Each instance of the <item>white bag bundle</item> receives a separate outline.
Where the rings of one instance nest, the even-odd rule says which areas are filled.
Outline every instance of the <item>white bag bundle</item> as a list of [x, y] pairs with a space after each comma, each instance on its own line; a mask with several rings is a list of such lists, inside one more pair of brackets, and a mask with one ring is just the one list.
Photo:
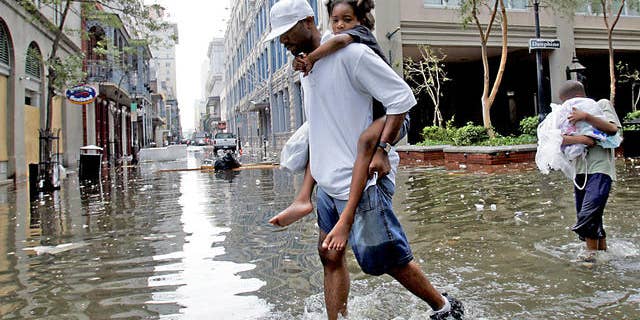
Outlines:
[[294, 173], [303, 172], [305, 171], [308, 161], [309, 143], [309, 126], [307, 121], [301, 125], [287, 141], [281, 152], [280, 161], [280, 165], [281, 167]]
[[561, 147], [563, 139], [559, 124], [564, 121], [565, 116], [559, 111], [562, 106], [551, 103], [552, 111], [539, 125], [537, 129], [538, 143], [537, 151], [535, 159], [537, 165], [540, 171], [544, 174], [549, 174], [550, 170], [560, 170], [570, 179], [575, 178], [575, 169], [569, 160], [563, 152]]

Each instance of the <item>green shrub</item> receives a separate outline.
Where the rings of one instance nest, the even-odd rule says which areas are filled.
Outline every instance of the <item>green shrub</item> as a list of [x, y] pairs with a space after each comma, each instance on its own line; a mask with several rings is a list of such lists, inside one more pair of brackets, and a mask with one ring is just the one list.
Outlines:
[[627, 122], [640, 118], [640, 110], [632, 112], [630, 112], [625, 116], [623, 121], [626, 122]]
[[422, 135], [426, 142], [429, 142], [429, 145], [444, 144], [450, 144], [452, 137], [452, 133], [450, 129], [436, 126], [428, 126], [423, 129]]
[[488, 139], [488, 134], [486, 129], [482, 126], [475, 125], [471, 122], [468, 122], [465, 126], [458, 128], [455, 132], [453, 139], [454, 144], [458, 146], [467, 146], [472, 145], [484, 140]]
[[536, 136], [537, 134], [537, 128], [539, 123], [539, 119], [538, 116], [530, 116], [532, 117], [527, 117], [521, 120], [520, 123], [520, 132], [524, 135]]
[[499, 135], [492, 139], [490, 139], [480, 142], [479, 145], [484, 146], [506, 146], [510, 145], [531, 144], [535, 144], [537, 141], [537, 137], [534, 135], [523, 134], [519, 136], [510, 136], [504, 137]]
[[[636, 119], [640, 118], [640, 110], [632, 112], [630, 112], [625, 116], [623, 122], [629, 122]], [[625, 125], [623, 129], [626, 130], [640, 130], [640, 125], [638, 124], [632, 124], [630, 125]]]
[[[430, 126], [423, 128], [422, 134], [424, 141], [417, 144], [423, 146], [444, 145], [446, 144], [458, 146], [494, 146], [505, 145], [532, 144], [536, 142], [537, 117], [525, 118], [529, 130], [533, 127], [533, 134], [524, 134], [515, 137], [511, 136], [505, 137], [498, 134], [494, 138], [490, 139], [487, 131], [483, 126], [475, 125], [469, 121], [465, 126], [458, 128], [454, 128], [452, 120], [448, 121], [446, 127]], [[535, 126], [531, 125], [535, 122]]]

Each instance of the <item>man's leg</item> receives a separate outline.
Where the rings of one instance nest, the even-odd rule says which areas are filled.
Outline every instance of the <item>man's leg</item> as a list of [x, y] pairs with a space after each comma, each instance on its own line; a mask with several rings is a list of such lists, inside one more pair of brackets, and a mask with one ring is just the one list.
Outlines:
[[327, 235], [324, 231], [320, 230], [320, 234], [318, 242], [318, 250], [324, 270], [324, 295], [327, 314], [329, 320], [337, 319], [339, 313], [343, 316], [347, 316], [347, 302], [350, 285], [349, 275], [346, 264], [345, 250], [331, 250], [322, 248], [322, 244]]
[[331, 320], [337, 319], [339, 314], [346, 316], [347, 312], [347, 301], [349, 290], [349, 275], [346, 265], [345, 250], [330, 250], [322, 248], [322, 244], [325, 240], [328, 234], [336, 224], [339, 218], [339, 210], [343, 209], [345, 201], [335, 200], [320, 188], [317, 189], [317, 211], [319, 231], [318, 246], [318, 252], [323, 265], [324, 277], [324, 287], [325, 305], [328, 317]]
[[442, 296], [432, 285], [420, 268], [416, 262], [412, 261], [404, 266], [394, 268], [389, 271], [389, 274], [399, 282], [407, 289], [415, 295], [428, 303], [433, 310], [440, 310], [445, 304], [444, 298]]

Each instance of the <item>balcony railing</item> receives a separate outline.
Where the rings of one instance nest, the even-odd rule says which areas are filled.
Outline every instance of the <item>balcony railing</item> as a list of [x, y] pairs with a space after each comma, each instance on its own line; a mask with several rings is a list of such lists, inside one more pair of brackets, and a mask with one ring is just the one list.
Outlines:
[[129, 74], [124, 70], [118, 67], [114, 67], [113, 63], [112, 63], [107, 60], [87, 60], [86, 66], [87, 70], [87, 77], [89, 82], [106, 83], [113, 83], [130, 93], [132, 88], [132, 80]]

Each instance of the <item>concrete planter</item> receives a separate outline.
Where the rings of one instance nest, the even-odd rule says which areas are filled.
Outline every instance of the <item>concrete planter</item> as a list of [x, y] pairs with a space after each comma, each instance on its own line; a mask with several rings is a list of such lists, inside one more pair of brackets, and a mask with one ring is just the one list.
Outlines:
[[460, 169], [473, 171], [490, 172], [504, 168], [531, 168], [535, 167], [535, 156], [538, 145], [532, 144], [526, 145], [500, 146], [480, 146], [458, 147], [446, 145], [438, 146], [400, 146], [397, 150], [401, 159], [400, 164], [405, 165], [434, 166], [443, 166], [448, 170], [460, 170]]
[[444, 149], [450, 147], [449, 145], [425, 146], [406, 145], [402, 146], [398, 146], [396, 150], [400, 157], [400, 165], [425, 166], [444, 166]]

